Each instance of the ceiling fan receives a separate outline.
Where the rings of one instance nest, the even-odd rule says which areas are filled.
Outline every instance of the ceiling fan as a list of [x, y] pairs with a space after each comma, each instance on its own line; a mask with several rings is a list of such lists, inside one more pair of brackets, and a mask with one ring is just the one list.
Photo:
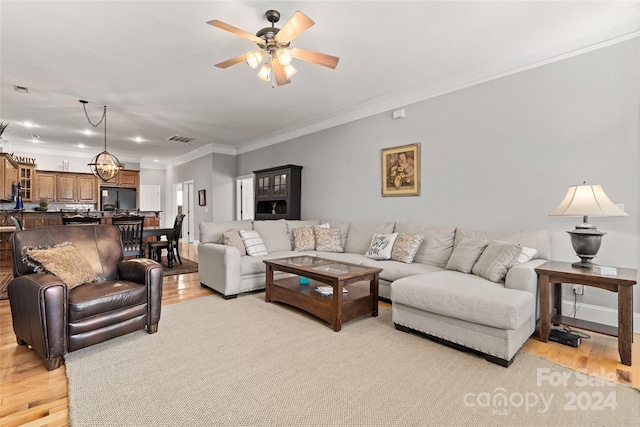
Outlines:
[[316, 23], [298, 10], [281, 29], [275, 27], [275, 23], [280, 20], [280, 13], [275, 10], [268, 10], [265, 14], [266, 19], [271, 23], [271, 27], [266, 27], [258, 31], [255, 36], [236, 27], [218, 20], [211, 20], [206, 23], [252, 41], [256, 43], [260, 49], [249, 52], [216, 64], [216, 67], [224, 69], [243, 61], [246, 61], [249, 66], [255, 69], [262, 63], [258, 76], [265, 81], [271, 80], [272, 71], [277, 85], [281, 86], [290, 83], [290, 78], [297, 70], [290, 64], [293, 58], [313, 63], [333, 69], [337, 66], [339, 58], [334, 56], [303, 49], [290, 47], [290, 42]]

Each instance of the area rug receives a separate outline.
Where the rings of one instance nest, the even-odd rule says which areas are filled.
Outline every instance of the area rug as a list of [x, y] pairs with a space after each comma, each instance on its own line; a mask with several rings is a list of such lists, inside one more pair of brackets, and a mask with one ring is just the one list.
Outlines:
[[172, 268], [168, 268], [168, 262], [166, 257], [163, 257], [161, 263], [164, 268], [163, 272], [164, 276], [183, 274], [198, 272], [198, 263], [181, 256], [182, 264], [180, 264], [176, 259]]
[[640, 392], [624, 385], [616, 384], [567, 369], [532, 355], [520, 353], [509, 368], [493, 365], [474, 353], [465, 353], [415, 335], [394, 330], [389, 309], [381, 309], [379, 317], [366, 316], [347, 323], [336, 333], [325, 323], [298, 310], [276, 303], [266, 303], [261, 293], [245, 295], [229, 300], [213, 296], [163, 307], [158, 333], [151, 335], [141, 331], [68, 354], [65, 358], [69, 389], [70, 422], [72, 426], [358, 426], [492, 425], [637, 426], [640, 415]]

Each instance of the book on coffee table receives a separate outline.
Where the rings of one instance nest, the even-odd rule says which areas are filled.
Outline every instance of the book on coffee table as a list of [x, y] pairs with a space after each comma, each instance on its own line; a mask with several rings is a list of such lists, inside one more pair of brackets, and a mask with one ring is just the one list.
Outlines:
[[[331, 286], [317, 286], [315, 290], [324, 296], [331, 295], [333, 294], [333, 287]], [[343, 293], [348, 293], [348, 290], [345, 288], [343, 288]]]

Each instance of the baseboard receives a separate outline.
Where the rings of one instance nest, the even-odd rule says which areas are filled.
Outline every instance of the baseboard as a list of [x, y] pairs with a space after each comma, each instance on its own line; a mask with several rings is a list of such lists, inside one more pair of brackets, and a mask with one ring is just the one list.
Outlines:
[[[618, 322], [618, 314], [617, 310], [583, 303], [579, 303], [579, 307], [577, 311], [576, 318], [604, 324], [612, 326], [617, 326]], [[563, 315], [569, 315], [573, 310], [574, 303], [572, 301], [562, 300], [562, 311]], [[634, 333], [640, 334], [640, 313], [634, 313], [633, 315]]]

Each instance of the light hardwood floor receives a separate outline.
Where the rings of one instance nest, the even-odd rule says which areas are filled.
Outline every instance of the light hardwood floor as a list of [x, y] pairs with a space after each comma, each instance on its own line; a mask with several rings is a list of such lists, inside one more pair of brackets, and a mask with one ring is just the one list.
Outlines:
[[[12, 328], [9, 302], [4, 300], [0, 302], [0, 426], [61, 426], [68, 425], [68, 393], [65, 366], [51, 372], [46, 370], [44, 363], [32, 350], [25, 346], [18, 346]], [[580, 347], [574, 348], [551, 342], [545, 343], [540, 342], [535, 334], [523, 347], [523, 351], [545, 358], [559, 364], [595, 375], [600, 375], [640, 389], [640, 335], [636, 334], [633, 347], [633, 366], [629, 367], [619, 363], [616, 338], [593, 334], [591, 340], [584, 340]], [[163, 305], [171, 304], [212, 295], [221, 297], [210, 290], [200, 286], [197, 273], [165, 277], [163, 293]], [[196, 246], [181, 244], [181, 255], [194, 261], [198, 260]], [[390, 304], [381, 302], [381, 306], [390, 307]], [[9, 268], [5, 263], [2, 268]]]

